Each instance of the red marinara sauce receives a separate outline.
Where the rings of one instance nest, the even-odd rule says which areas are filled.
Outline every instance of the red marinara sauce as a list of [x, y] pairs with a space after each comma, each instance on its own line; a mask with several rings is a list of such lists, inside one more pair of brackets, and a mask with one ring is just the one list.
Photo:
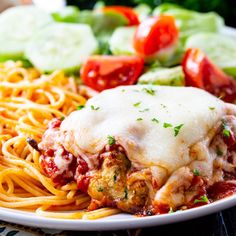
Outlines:
[[224, 198], [233, 195], [235, 192], [236, 194], [236, 182], [222, 181], [214, 184], [210, 187], [208, 188], [207, 192], [210, 199], [215, 200], [223, 199]]

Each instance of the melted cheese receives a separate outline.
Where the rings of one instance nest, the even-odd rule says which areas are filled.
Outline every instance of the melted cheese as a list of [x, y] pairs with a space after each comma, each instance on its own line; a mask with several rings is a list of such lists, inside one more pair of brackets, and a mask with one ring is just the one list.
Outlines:
[[[137, 86], [128, 86], [107, 90], [88, 100], [85, 108], [74, 112], [62, 122], [61, 129], [64, 131], [72, 131], [77, 146], [86, 153], [94, 154], [99, 152], [108, 142], [107, 136], [111, 134], [125, 149], [128, 157], [134, 166], [144, 167], [157, 166], [164, 168], [170, 173], [180, 167], [188, 164], [192, 161], [189, 155], [189, 148], [194, 144], [202, 140], [225, 112], [225, 104], [221, 101], [203, 90], [189, 87], [147, 86], [135, 85]], [[178, 133], [175, 137], [175, 127], [181, 126]]]

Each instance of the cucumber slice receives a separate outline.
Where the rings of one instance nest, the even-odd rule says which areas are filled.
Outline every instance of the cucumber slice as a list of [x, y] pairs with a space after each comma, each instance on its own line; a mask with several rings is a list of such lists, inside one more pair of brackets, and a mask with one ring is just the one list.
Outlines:
[[87, 57], [96, 52], [98, 45], [90, 27], [90, 26], [83, 24], [57, 23], [52, 24], [41, 30], [33, 37], [28, 46], [26, 50], [26, 54], [29, 59], [33, 65], [42, 71], [49, 72], [59, 69], [64, 70], [73, 70], [80, 67]]
[[51, 22], [54, 22], [50, 15], [38, 8], [31, 6], [21, 6], [17, 7], [11, 8], [3, 12], [0, 16], [0, 60], [2, 61], [10, 59], [19, 59], [23, 58], [25, 49], [28, 42], [35, 33], [41, 28]]
[[133, 55], [136, 53], [134, 48], [133, 47], [133, 38], [136, 27], [120, 27], [116, 29], [112, 35], [109, 43], [110, 45], [110, 49], [114, 55]]
[[228, 73], [234, 76], [236, 76], [236, 40], [232, 38], [225, 36], [217, 34], [211, 33], [200, 33], [190, 37], [186, 42], [185, 46], [186, 50], [188, 48], [193, 48], [193, 47], [202, 49], [209, 57], [213, 62]]
[[185, 79], [183, 71], [181, 66], [176, 66], [178, 67], [168, 68], [156, 68], [152, 69], [145, 73], [139, 78], [138, 83], [139, 84], [147, 84], [160, 85], [179, 86], [184, 86], [185, 82]]

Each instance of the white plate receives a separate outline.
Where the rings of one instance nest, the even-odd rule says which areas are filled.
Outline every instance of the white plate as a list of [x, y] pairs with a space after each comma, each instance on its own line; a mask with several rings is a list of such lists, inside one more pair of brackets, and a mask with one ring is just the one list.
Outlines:
[[[0, 219], [6, 221], [19, 224], [36, 227], [45, 228], [65, 230], [82, 230], [86, 231], [101, 230], [114, 230], [136, 228], [148, 227], [166, 224], [188, 220], [210, 214], [223, 210], [236, 205], [236, 195], [232, 196], [204, 206], [174, 213], [154, 216], [144, 217], [138, 217], [127, 214], [119, 214], [104, 218], [96, 220], [72, 220], [58, 219], [46, 218], [39, 216], [34, 213], [24, 212], [26, 211], [13, 210], [4, 208], [0, 208]], [[225, 27], [221, 34], [224, 34], [236, 38], [236, 30], [229, 27]]]
[[210, 214], [217, 212], [236, 205], [236, 195], [229, 197], [207, 205], [183, 211], [179, 211], [174, 213], [153, 216], [143, 217], [138, 217], [127, 214], [119, 214], [108, 217], [95, 220], [71, 220], [59, 219], [47, 218], [39, 216], [34, 213], [31, 213], [17, 210], [13, 210], [4, 208], [0, 208], [0, 219], [9, 222], [30, 226], [42, 228], [47, 228], [52, 229], [89, 231], [102, 230], [115, 230], [124, 229], [139, 228], [155, 226], [188, 220]]

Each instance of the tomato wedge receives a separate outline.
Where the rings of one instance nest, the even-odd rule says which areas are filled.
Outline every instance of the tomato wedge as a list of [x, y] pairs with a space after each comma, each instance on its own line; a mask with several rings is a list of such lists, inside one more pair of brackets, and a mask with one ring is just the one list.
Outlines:
[[136, 31], [134, 37], [133, 45], [136, 51], [141, 54], [144, 55], [148, 56], [153, 54], [174, 44], [178, 39], [179, 32], [174, 19], [172, 16], [165, 15], [161, 15], [156, 17], [151, 17], [141, 22]]
[[113, 12], [121, 14], [127, 19], [129, 23], [127, 24], [130, 26], [138, 25], [139, 24], [139, 20], [138, 16], [134, 10], [132, 8], [123, 6], [108, 6], [101, 9], [105, 12]]
[[183, 70], [185, 75], [186, 85], [200, 88], [205, 90], [213, 94], [218, 97], [227, 102], [234, 102], [236, 99], [236, 81], [231, 77], [226, 74], [219, 68], [211, 62], [211, 60], [199, 49], [195, 48], [191, 48], [186, 51], [182, 64]]
[[112, 88], [121, 85], [130, 85], [135, 84], [138, 78], [142, 72], [144, 65], [144, 61], [142, 57], [138, 56], [115, 56], [101, 55], [97, 55], [89, 58], [83, 66], [80, 71], [83, 82], [88, 86], [98, 91], [103, 91], [101, 90]]

